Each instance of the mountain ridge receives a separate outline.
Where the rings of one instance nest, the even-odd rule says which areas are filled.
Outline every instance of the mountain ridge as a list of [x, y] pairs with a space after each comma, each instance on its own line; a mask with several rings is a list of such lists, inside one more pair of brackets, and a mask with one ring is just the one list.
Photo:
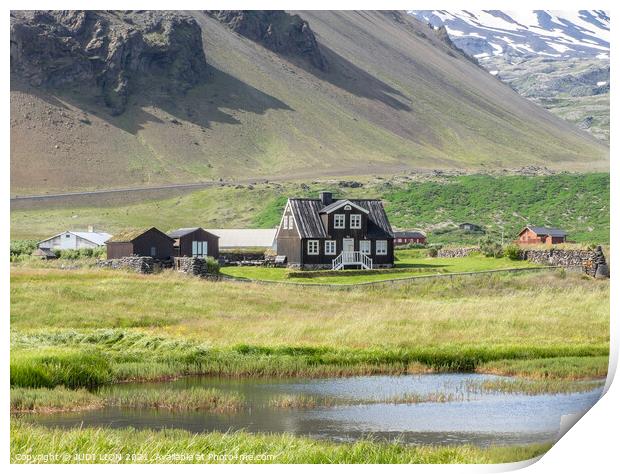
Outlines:
[[169, 184], [221, 178], [284, 177], [288, 174], [315, 176], [335, 174], [365, 175], [400, 170], [443, 168], [478, 169], [538, 165], [577, 170], [608, 169], [608, 148], [528, 102], [448, 46], [430, 28], [401, 12], [290, 12], [309, 24], [328, 67], [326, 72], [305, 61], [283, 55], [237, 33], [228, 26], [204, 12], [191, 12], [191, 19], [199, 26], [208, 75], [189, 89], [171, 94], [156, 81], [148, 81], [128, 98], [124, 112], [114, 115], [97, 97], [72, 90], [31, 85], [11, 66], [11, 175], [13, 192], [101, 189], [123, 185]]

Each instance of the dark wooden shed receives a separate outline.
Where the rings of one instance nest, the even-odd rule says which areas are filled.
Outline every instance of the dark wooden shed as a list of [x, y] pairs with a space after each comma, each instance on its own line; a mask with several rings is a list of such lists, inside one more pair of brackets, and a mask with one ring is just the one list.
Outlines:
[[128, 230], [116, 234], [106, 242], [108, 259], [113, 259], [131, 256], [147, 256], [159, 259], [168, 259], [174, 256], [174, 240], [163, 232], [154, 227], [148, 229]]
[[202, 228], [197, 227], [191, 228], [183, 228], [168, 232], [168, 236], [174, 239], [175, 256], [184, 257], [205, 257], [209, 256], [217, 259], [219, 256], [219, 236], [209, 232]]

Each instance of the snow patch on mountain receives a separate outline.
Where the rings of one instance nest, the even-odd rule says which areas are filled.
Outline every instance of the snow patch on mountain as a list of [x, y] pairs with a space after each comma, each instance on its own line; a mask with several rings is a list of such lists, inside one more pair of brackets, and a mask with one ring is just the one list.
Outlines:
[[510, 11], [489, 10], [475, 11], [464, 10], [448, 12], [444, 10], [414, 10], [409, 12], [419, 19], [436, 27], [445, 26], [448, 34], [457, 47], [477, 58], [504, 55], [527, 57], [535, 55], [549, 57], [566, 58], [570, 57], [607, 58], [609, 53], [610, 31], [610, 18], [608, 12], [601, 10], [560, 11], [550, 10]]

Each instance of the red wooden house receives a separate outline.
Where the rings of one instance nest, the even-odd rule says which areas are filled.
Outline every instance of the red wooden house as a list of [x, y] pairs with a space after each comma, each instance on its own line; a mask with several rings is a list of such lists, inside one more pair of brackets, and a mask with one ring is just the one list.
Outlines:
[[519, 234], [516, 243], [521, 244], [548, 244], [546, 245], [558, 244], [566, 242], [567, 233], [560, 229], [543, 227], [533, 226], [526, 226]]

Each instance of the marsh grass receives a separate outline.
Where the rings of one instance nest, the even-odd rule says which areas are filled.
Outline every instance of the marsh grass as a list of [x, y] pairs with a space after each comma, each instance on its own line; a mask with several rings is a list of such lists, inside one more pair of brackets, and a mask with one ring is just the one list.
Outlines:
[[577, 381], [571, 380], [545, 379], [534, 380], [522, 379], [516, 379], [504, 380], [500, 379], [498, 380], [487, 380], [480, 382], [471, 381], [467, 382], [465, 388], [468, 393], [515, 393], [528, 395], [555, 394], [586, 392], [601, 388], [606, 384], [604, 380]]
[[426, 394], [408, 393], [388, 397], [380, 398], [351, 399], [301, 394], [284, 394], [270, 398], [268, 405], [274, 408], [292, 409], [307, 408], [328, 407], [344, 405], [397, 404], [443, 403], [464, 399], [464, 395], [438, 392]]
[[71, 390], [61, 386], [52, 389], [46, 388], [31, 389], [29, 388], [11, 388], [10, 395], [10, 402], [11, 412], [17, 413], [32, 412], [80, 411], [101, 408], [104, 404], [104, 400], [99, 395], [92, 393], [85, 389]]
[[193, 387], [187, 389], [179, 390], [165, 388], [159, 389], [147, 389], [111, 392], [104, 395], [106, 405], [128, 408], [149, 408], [175, 410], [203, 410], [217, 412], [235, 411], [240, 409], [245, 405], [241, 395], [223, 392], [212, 388]]
[[186, 389], [148, 388], [129, 391], [120, 391], [113, 388], [107, 388], [94, 392], [83, 389], [70, 390], [60, 385], [52, 389], [46, 388], [33, 388], [11, 387], [11, 412], [15, 413], [30, 412], [37, 413], [63, 411], [78, 411], [96, 409], [108, 406], [127, 408], [148, 408], [174, 410], [200, 410], [212, 412], [223, 412], [240, 410], [244, 405], [244, 401], [241, 395], [221, 391], [216, 389], [195, 387]]
[[477, 367], [478, 372], [484, 373], [542, 379], [556, 379], [571, 380], [603, 378], [607, 376], [609, 357], [605, 355], [590, 357], [565, 357], [538, 359], [512, 359], [498, 360], [487, 362]]
[[[409, 446], [399, 443], [385, 443], [369, 440], [358, 441], [353, 443], [333, 443], [285, 434], [280, 435], [236, 433], [210, 433], [194, 434], [181, 430], [152, 430], [93, 428], [50, 429], [13, 419], [11, 423], [11, 463], [31, 462], [48, 463], [52, 462], [165, 463], [183, 462], [188, 463], [364, 463], [499, 463], [530, 459], [543, 454], [550, 448], [551, 444], [521, 446], [481, 448], [470, 446]], [[184, 455], [184, 459], [180, 461], [168, 456], [171, 452]], [[51, 455], [56, 453], [68, 455], [55, 461]], [[78, 457], [84, 453], [91, 455], [86, 459]]]

